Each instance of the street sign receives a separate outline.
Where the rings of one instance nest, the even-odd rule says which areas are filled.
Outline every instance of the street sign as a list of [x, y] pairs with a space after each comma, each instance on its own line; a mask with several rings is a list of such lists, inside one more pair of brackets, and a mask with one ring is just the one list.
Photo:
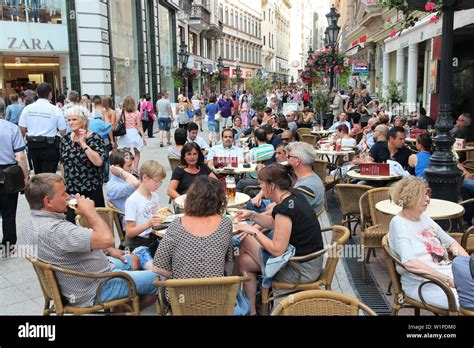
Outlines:
[[368, 73], [369, 71], [369, 62], [365, 61], [353, 61], [352, 64], [352, 72], [357, 73]]

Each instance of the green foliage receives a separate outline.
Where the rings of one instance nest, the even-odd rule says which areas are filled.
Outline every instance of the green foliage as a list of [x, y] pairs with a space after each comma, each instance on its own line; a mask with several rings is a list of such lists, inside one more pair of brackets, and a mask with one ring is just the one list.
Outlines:
[[[418, 21], [419, 17], [415, 15], [415, 10], [413, 6], [415, 6], [409, 2], [416, 2], [413, 0], [378, 0], [378, 4], [389, 9], [395, 9], [403, 13], [403, 20], [398, 23], [401, 30], [397, 33], [400, 34], [403, 30], [414, 26]], [[443, 6], [443, 0], [426, 0], [424, 12], [435, 13], [437, 14], [431, 19], [431, 23], [436, 23], [440, 18], [442, 14]], [[396, 35], [397, 31], [394, 29], [390, 35], [392, 37]]]
[[252, 91], [252, 103], [251, 107], [257, 112], [264, 111], [267, 103], [266, 95], [266, 91], [271, 89], [275, 86], [269, 81], [258, 77], [251, 80], [251, 81], [246, 84], [246, 88]]
[[338, 77], [338, 85], [339, 89], [341, 89], [345, 91], [347, 90], [349, 79], [349, 73], [345, 73], [343, 74], [339, 74]]
[[406, 93], [406, 84], [401, 82], [395, 81], [390, 81], [388, 87], [388, 100], [386, 101], [390, 101], [393, 103], [399, 103], [404, 102]]
[[314, 88], [313, 89], [312, 93], [311, 93], [313, 101], [313, 107], [316, 112], [317, 119], [320, 124], [322, 122], [322, 118], [325, 112], [329, 110], [329, 105], [330, 107], [331, 100], [329, 96], [329, 91], [326, 87], [322, 85], [319, 85]]

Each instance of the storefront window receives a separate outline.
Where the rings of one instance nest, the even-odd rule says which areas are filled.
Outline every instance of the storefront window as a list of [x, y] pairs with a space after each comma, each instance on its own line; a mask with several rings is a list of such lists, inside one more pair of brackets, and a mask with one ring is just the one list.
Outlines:
[[6, 21], [44, 23], [60, 24], [65, 23], [65, 17], [66, 13], [64, 0], [6, 0], [0, 2], [0, 21]]
[[112, 38], [113, 59], [114, 79], [114, 88], [115, 100], [117, 104], [122, 102], [128, 95], [138, 100], [139, 96], [139, 79], [138, 66], [139, 62], [138, 55], [137, 42], [138, 38], [135, 23], [137, 17], [135, 7], [135, 3], [128, 0], [114, 0], [110, 2], [110, 23]]
[[169, 93], [169, 98], [171, 102], [175, 101], [174, 84], [172, 79], [171, 72], [175, 65], [174, 33], [172, 29], [173, 25], [173, 21], [170, 12], [166, 7], [159, 5], [159, 24], [160, 56], [160, 79], [161, 91], [167, 90]]

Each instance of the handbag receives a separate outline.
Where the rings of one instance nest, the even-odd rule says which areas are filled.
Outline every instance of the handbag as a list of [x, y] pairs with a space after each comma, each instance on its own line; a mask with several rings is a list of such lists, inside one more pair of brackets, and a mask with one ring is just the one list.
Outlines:
[[215, 115], [215, 121], [220, 121], [222, 118], [221, 111], [218, 111]]
[[122, 111], [122, 113], [118, 122], [113, 131], [113, 135], [116, 136], [122, 136], [126, 134], [126, 130], [124, 120], [124, 111]]
[[19, 165], [13, 165], [6, 168], [0, 170], [0, 183], [4, 183], [4, 189], [5, 193], [10, 194], [17, 193], [25, 189], [24, 175], [23, 171]]
[[250, 313], [250, 303], [244, 292], [239, 287], [236, 298], [236, 300], [234, 308], [234, 316], [248, 316]]

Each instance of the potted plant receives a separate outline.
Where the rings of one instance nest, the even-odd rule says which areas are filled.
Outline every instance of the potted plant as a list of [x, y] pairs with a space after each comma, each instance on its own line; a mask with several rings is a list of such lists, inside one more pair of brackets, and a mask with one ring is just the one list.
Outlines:
[[325, 113], [329, 110], [329, 106], [331, 102], [329, 95], [329, 90], [327, 90], [325, 86], [319, 85], [314, 88], [312, 94], [311, 92], [313, 103], [313, 107], [316, 112], [316, 119], [319, 124], [323, 125], [323, 118]]

